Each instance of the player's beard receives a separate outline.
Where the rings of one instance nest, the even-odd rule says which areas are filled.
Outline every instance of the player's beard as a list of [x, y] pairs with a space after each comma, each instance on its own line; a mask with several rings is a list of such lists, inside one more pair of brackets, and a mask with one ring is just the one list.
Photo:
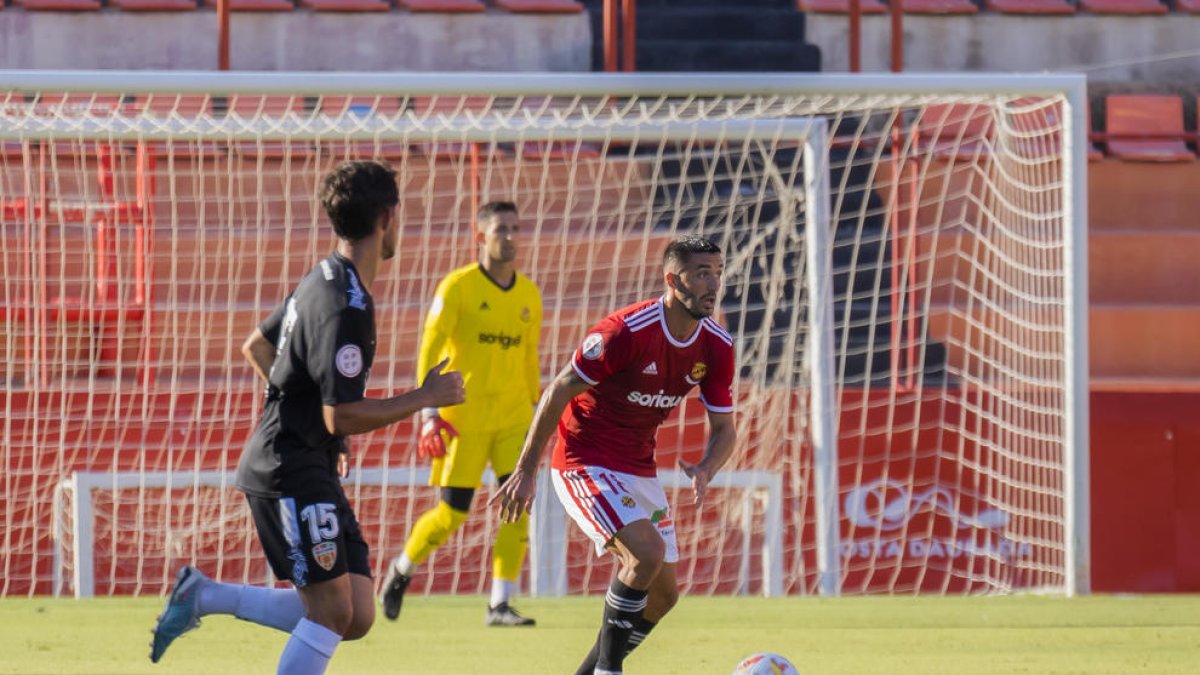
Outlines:
[[703, 304], [705, 297], [693, 293], [689, 290], [681, 287], [677, 289], [681, 305], [688, 314], [694, 319], [698, 321], [711, 316], [715, 308], [715, 296], [711, 296], [713, 299], [713, 309], [709, 309]]

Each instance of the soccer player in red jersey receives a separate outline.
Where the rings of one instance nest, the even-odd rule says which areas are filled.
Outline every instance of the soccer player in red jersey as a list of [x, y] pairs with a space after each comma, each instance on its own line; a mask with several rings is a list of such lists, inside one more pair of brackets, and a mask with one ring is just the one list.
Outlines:
[[530, 510], [535, 494], [535, 481], [544, 446], [557, 427], [557, 440], [552, 459], [552, 484], [565, 509], [601, 553], [609, 550], [621, 564], [606, 596], [602, 625], [595, 645], [576, 673], [621, 674], [625, 657], [677, 602], [676, 566], [678, 553], [672, 515], [658, 477], [654, 455], [656, 430], [696, 385], [709, 416], [710, 433], [703, 457], [698, 463], [678, 462], [692, 481], [697, 507], [702, 503], [707, 485], [730, 457], [736, 441], [732, 385], [736, 363], [732, 338], [712, 317], [722, 284], [723, 258], [717, 245], [694, 235], [671, 241], [664, 253], [665, 296], [631, 305], [612, 314], [593, 327], [542, 398], [515, 471], [492, 499], [505, 522], [512, 522]]

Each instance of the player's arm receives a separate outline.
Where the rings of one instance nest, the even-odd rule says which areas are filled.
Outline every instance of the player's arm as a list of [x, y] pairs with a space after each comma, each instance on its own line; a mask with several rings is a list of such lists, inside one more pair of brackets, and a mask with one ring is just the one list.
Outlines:
[[572, 366], [568, 365], [555, 379], [542, 397], [535, 413], [530, 432], [527, 436], [514, 472], [490, 501], [491, 505], [500, 504], [500, 517], [505, 522], [515, 522], [524, 513], [530, 511], [535, 492], [536, 476], [546, 444], [555, 432], [559, 420], [570, 401], [593, 386], [582, 379]]
[[420, 387], [400, 395], [384, 399], [363, 398], [349, 402], [323, 406], [325, 424], [330, 433], [337, 436], [345, 436], [365, 433], [384, 427], [408, 417], [425, 408], [436, 408], [461, 404], [465, 399], [462, 377], [457, 371], [442, 372], [448, 360], [444, 360], [432, 368], [425, 376]]
[[270, 314], [259, 326], [255, 328], [242, 345], [240, 350], [256, 374], [265, 381], [267, 380], [276, 355], [276, 348], [281, 331], [287, 302], [285, 301]]
[[[443, 358], [453, 331], [457, 325], [458, 306], [456, 289], [444, 278], [436, 289], [434, 299], [427, 314], [418, 350], [417, 373], [425, 373], [436, 363]], [[458, 436], [454, 427], [440, 417], [436, 406], [425, 406], [421, 411], [423, 420], [420, 429], [418, 444], [419, 457], [443, 457], [446, 452], [446, 441], [443, 435]], [[424, 384], [423, 379], [417, 384]]]
[[702, 503], [708, 484], [717, 473], [728, 461], [732, 455], [736, 444], [736, 427], [733, 413], [719, 413], [709, 410], [708, 415], [710, 430], [703, 457], [698, 463], [692, 464], [680, 459], [679, 466], [692, 480], [695, 496], [694, 501], [697, 506]]
[[368, 314], [352, 307], [347, 307], [337, 314], [305, 326], [307, 344], [305, 352], [306, 368], [317, 384], [323, 406], [322, 411], [326, 429], [335, 436], [347, 436], [370, 432], [406, 418], [423, 408], [456, 405], [464, 400], [463, 379], [457, 371], [443, 372], [446, 360], [432, 367], [417, 389], [390, 398], [378, 399], [365, 397], [369, 366], [364, 351], [374, 338], [374, 327]]

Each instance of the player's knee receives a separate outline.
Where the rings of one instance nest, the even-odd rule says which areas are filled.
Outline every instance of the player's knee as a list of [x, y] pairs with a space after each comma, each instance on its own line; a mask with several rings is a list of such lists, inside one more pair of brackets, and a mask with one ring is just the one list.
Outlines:
[[364, 607], [356, 607], [353, 617], [346, 631], [343, 635], [343, 640], [348, 641], [360, 639], [366, 636], [372, 627], [375, 619], [375, 613], [374, 604], [372, 603]]
[[307, 615], [309, 619], [344, 637], [350, 629], [354, 619], [354, 608], [350, 597], [333, 599], [311, 605], [308, 609]]
[[632, 556], [631, 565], [636, 576], [641, 579], [649, 580], [654, 578], [663, 565], [665, 557], [665, 544], [661, 537], [645, 537], [629, 548]]

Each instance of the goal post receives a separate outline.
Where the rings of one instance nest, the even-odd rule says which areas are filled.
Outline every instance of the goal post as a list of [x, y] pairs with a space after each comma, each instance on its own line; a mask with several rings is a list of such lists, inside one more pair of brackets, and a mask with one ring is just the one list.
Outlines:
[[[697, 511], [674, 470], [663, 474], [680, 532], [682, 586], [701, 593], [959, 593], [1088, 590], [1086, 195], [1086, 90], [1076, 75], [578, 75], [66, 72], [0, 71], [0, 223], [3, 227], [3, 315], [5, 520], [2, 593], [162, 593], [179, 563], [197, 561], [223, 578], [259, 581], [267, 576], [235, 493], [222, 487], [258, 412], [257, 386], [233, 347], [323, 253], [331, 241], [314, 196], [320, 176], [338, 159], [379, 157], [396, 167], [402, 195], [400, 252], [376, 285], [380, 337], [371, 391], [385, 393], [411, 387], [419, 327], [439, 277], [474, 258], [470, 215], [482, 200], [511, 199], [522, 211], [521, 267], [542, 287], [542, 377], [559, 369], [589, 325], [624, 304], [661, 293], [659, 259], [664, 242], [683, 232], [710, 236], [726, 250], [726, 290], [717, 314], [737, 340], [739, 447], [712, 502]], [[437, 499], [412, 452], [415, 429], [401, 425], [357, 439], [355, 480], [346, 485], [379, 566], [398, 551], [412, 519]], [[593, 558], [586, 539], [544, 512], [535, 526], [526, 585], [539, 593], [594, 592], [607, 582], [612, 562]], [[484, 488], [465, 529], [423, 569], [425, 592], [482, 592], [496, 517], [481, 507]], [[661, 468], [703, 451], [705, 414], [693, 400], [667, 421], [659, 435]]]

